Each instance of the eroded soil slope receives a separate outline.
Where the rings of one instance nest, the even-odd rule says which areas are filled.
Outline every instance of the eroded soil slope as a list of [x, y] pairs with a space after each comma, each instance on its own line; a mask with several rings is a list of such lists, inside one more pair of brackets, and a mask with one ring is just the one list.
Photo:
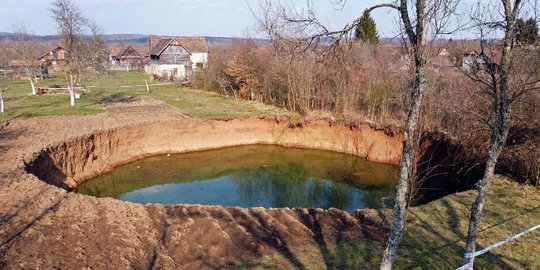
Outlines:
[[[387, 136], [368, 127], [352, 127], [324, 122], [317, 122], [293, 129], [286, 120], [266, 119], [241, 119], [229, 121], [203, 121], [188, 119], [182, 113], [161, 104], [146, 104], [150, 109], [133, 112], [118, 107], [102, 115], [78, 117], [51, 117], [16, 120], [3, 124], [0, 130], [0, 205], [0, 268], [13, 269], [59, 268], [66, 269], [96, 268], [101, 269], [184, 269], [215, 268], [257, 259], [267, 255], [281, 254], [294, 266], [301, 267], [308, 258], [298, 255], [307, 247], [324, 247], [345, 241], [372, 240], [384, 240], [385, 228], [374, 210], [361, 210], [351, 214], [335, 209], [245, 209], [230, 207], [187, 205], [170, 206], [133, 204], [112, 199], [100, 199], [70, 192], [61, 187], [73, 186], [93, 175], [109, 170], [117, 164], [157, 153], [177, 152], [252, 143], [279, 143], [285, 145], [337, 150], [365, 156], [376, 161], [398, 162], [400, 138]], [[34, 168], [34, 172], [50, 184], [27, 172], [26, 168]], [[40, 157], [48, 162], [35, 163]]]

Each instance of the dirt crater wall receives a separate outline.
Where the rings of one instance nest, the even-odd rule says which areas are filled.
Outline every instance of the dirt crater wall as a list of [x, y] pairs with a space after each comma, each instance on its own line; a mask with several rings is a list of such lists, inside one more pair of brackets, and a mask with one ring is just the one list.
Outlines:
[[71, 189], [88, 179], [112, 170], [116, 166], [146, 157], [161, 154], [189, 152], [233, 146], [255, 144], [272, 144], [284, 146], [336, 151], [364, 157], [371, 161], [377, 162], [398, 164], [402, 148], [402, 135], [389, 135], [381, 130], [376, 130], [367, 125], [352, 126], [320, 120], [305, 123], [301, 126], [292, 126], [288, 120], [247, 118], [227, 121], [200, 121], [192, 120], [163, 122], [128, 126], [100, 132], [77, 138], [73, 140], [49, 147], [36, 154], [32, 160], [26, 163], [26, 169], [43, 181], [67, 189]]

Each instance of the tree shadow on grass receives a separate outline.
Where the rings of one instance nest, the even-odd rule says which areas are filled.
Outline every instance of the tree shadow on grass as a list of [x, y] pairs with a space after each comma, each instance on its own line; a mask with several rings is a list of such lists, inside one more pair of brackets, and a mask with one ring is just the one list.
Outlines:
[[[313, 234], [313, 240], [316, 242], [326, 269], [370, 269], [378, 267], [383, 245], [382, 242], [386, 237], [385, 233], [386, 229], [381, 227], [380, 221], [376, 221], [370, 220], [371, 216], [360, 213], [356, 213], [349, 215], [340, 214], [337, 212], [333, 212], [334, 215], [321, 215], [314, 209], [310, 209], [306, 211], [297, 210], [297, 214], [301, 221]], [[326, 219], [333, 219], [331, 223]], [[332, 209], [328, 211], [332, 213]]]
[[321, 225], [319, 221], [316, 216], [316, 211], [313, 209], [309, 209], [307, 214], [303, 211], [297, 211], [297, 215], [298, 215], [301, 221], [307, 228], [313, 232], [313, 238], [319, 247], [320, 250], [327, 269], [333, 269], [331, 263], [333, 261], [333, 257], [330, 252], [322, 231]]
[[455, 235], [457, 237], [460, 239], [463, 239], [467, 236], [459, 229], [460, 219], [460, 218], [455, 209], [447, 200], [441, 200], [442, 205], [446, 208], [446, 213], [448, 217], [447, 222], [449, 225], [452, 231]]
[[[252, 236], [263, 244], [274, 249], [286, 259], [296, 269], [307, 269], [305, 265], [300, 260], [289, 247], [287, 236], [279, 228], [267, 219], [268, 218], [258, 211], [248, 210], [248, 212], [234, 208], [229, 208], [228, 211], [234, 217], [236, 221], [241, 226]], [[256, 250], [254, 250], [255, 253], [260, 253]]]
[[[444, 203], [450, 219], [456, 219], [449, 222], [452, 231], [456, 237], [447, 237], [435, 228], [433, 228], [434, 222], [429, 222], [413, 212], [410, 212], [419, 224], [417, 225], [420, 229], [409, 231], [405, 237], [401, 248], [402, 254], [408, 262], [403, 268], [408, 269], [418, 268], [423, 269], [443, 268], [454, 269], [460, 267], [462, 257], [465, 251], [464, 247], [465, 235], [455, 226], [451, 224], [460, 224], [460, 217], [452, 205], [448, 203]], [[495, 268], [499, 267], [503, 269], [510, 269], [513, 267], [504, 260], [500, 256], [492, 254], [485, 254], [478, 264], [480, 266]], [[443, 245], [435, 246], [425, 242], [434, 237], [443, 242]], [[481, 245], [477, 245], [477, 250], [483, 249]], [[419, 250], [419, 246], [424, 248]]]

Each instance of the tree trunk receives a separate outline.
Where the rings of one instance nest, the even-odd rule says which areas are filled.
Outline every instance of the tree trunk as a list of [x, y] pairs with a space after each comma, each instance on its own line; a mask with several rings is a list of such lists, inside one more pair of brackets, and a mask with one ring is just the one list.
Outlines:
[[68, 88], [69, 88], [70, 100], [70, 106], [73, 107], [75, 106], [75, 97], [74, 86], [74, 82], [72, 74], [70, 74], [70, 84]]
[[469, 269], [473, 269], [474, 258], [470, 255], [475, 252], [475, 246], [481, 214], [484, 206], [490, 184], [493, 177], [497, 161], [507, 139], [510, 125], [510, 104], [505, 105], [501, 105], [501, 113], [498, 126], [492, 129], [492, 133], [490, 141], [490, 146], [483, 178], [477, 184], [478, 195], [471, 209], [465, 256], [464, 257], [464, 264], [471, 264]]
[[496, 164], [499, 156], [504, 146], [508, 136], [511, 119], [511, 111], [512, 103], [510, 95], [510, 76], [509, 71], [510, 61], [513, 51], [513, 42], [515, 34], [515, 17], [510, 15], [510, 6], [509, 2], [505, 2], [505, 11], [508, 21], [508, 27], [505, 31], [504, 46], [502, 53], [500, 69], [493, 70], [493, 74], [500, 73], [500, 83], [498, 87], [496, 81], [496, 76], [492, 76], [493, 84], [492, 88], [493, 96], [493, 102], [491, 114], [491, 129], [490, 144], [483, 178], [477, 184], [478, 195], [471, 209], [466, 247], [466, 251], [464, 257], [464, 264], [470, 264], [467, 269], [473, 269], [474, 257], [471, 255], [476, 251], [475, 246], [481, 214], [486, 200], [489, 187], [494, 174]]
[[0, 94], [0, 113], [3, 114], [4, 112], [4, 105], [3, 96], [4, 95]]
[[470, 220], [468, 232], [468, 236], [466, 246], [466, 252], [464, 258], [464, 265], [471, 263], [470, 267], [466, 269], [473, 269], [474, 258], [469, 255], [475, 252], [475, 246], [481, 214], [484, 206], [491, 180], [493, 178], [494, 172], [498, 157], [502, 149], [502, 145], [496, 142], [491, 144], [491, 147], [489, 151], [484, 175], [477, 185], [478, 195], [472, 207], [471, 206]]
[[414, 53], [415, 75], [415, 81], [411, 99], [406, 127], [404, 134], [404, 143], [400, 165], [400, 174], [399, 176], [395, 203], [393, 213], [393, 221], [380, 267], [381, 270], [391, 270], [404, 229], [408, 207], [409, 191], [411, 183], [415, 176], [416, 162], [415, 151], [418, 141], [418, 129], [417, 127], [423, 100], [425, 79], [425, 62], [423, 54], [424, 46], [424, 29], [426, 0], [416, 0], [416, 31], [413, 30], [413, 25], [409, 17], [407, 5], [407, 0], [400, 0], [399, 12], [408, 38]]
[[483, 178], [477, 184], [478, 195], [471, 209], [466, 247], [466, 252], [464, 258], [464, 264], [470, 264], [469, 269], [473, 269], [474, 257], [471, 255], [476, 251], [475, 246], [481, 214], [486, 200], [488, 192], [494, 173], [497, 161], [507, 139], [508, 135], [511, 117], [511, 107], [509, 102], [502, 101], [499, 108], [494, 108], [494, 110], [500, 110], [500, 117], [498, 120], [498, 125], [492, 129], [489, 151]]
[[32, 79], [30, 79], [31, 86], [32, 90], [32, 95], [36, 95], [36, 89], [34, 83]]
[[381, 270], [387, 270], [391, 269], [399, 244], [404, 228], [406, 218], [406, 214], [408, 206], [408, 198], [410, 183], [414, 176], [415, 162], [415, 149], [417, 134], [418, 133], [417, 126], [424, 94], [425, 72], [423, 64], [420, 62], [416, 70], [416, 77], [415, 86], [413, 90], [411, 105], [408, 116], [406, 129], [404, 133], [404, 144], [400, 166], [400, 173], [398, 181], [397, 191], [393, 214], [393, 221], [389, 237], [380, 267]]
[[31, 85], [32, 95], [36, 95], [36, 90], [35, 85], [34, 83], [32, 74], [28, 68], [27, 69], [27, 73], [28, 79]]
[[144, 81], [145, 83], [147, 92], [150, 93], [149, 85], [148, 84], [146, 78]]

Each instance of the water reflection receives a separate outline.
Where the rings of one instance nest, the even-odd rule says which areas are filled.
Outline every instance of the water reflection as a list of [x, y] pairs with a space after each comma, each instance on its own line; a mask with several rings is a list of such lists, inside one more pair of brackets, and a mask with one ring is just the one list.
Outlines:
[[150, 158], [122, 166], [112, 172], [85, 183], [78, 188], [78, 192], [99, 197], [113, 197], [133, 202], [174, 204], [183, 203], [251, 207], [315, 207], [326, 208], [333, 207], [351, 211], [361, 207], [380, 208], [381, 198], [392, 194], [392, 180], [397, 172], [395, 166], [373, 163], [357, 157], [332, 152], [300, 149], [291, 149], [275, 146], [257, 146], [236, 147], [216, 150]]
[[307, 169], [301, 164], [291, 162], [287, 164], [289, 169], [287, 172], [272, 168], [267, 167], [253, 172], [249, 172], [237, 175], [234, 181], [238, 191], [239, 196], [249, 205], [257, 205], [261, 196], [269, 199], [268, 205], [274, 207], [314, 207], [327, 208], [332, 207], [351, 210], [356, 205], [362, 204], [363, 196], [363, 192], [359, 189], [351, 186], [344, 183], [312, 177]]

